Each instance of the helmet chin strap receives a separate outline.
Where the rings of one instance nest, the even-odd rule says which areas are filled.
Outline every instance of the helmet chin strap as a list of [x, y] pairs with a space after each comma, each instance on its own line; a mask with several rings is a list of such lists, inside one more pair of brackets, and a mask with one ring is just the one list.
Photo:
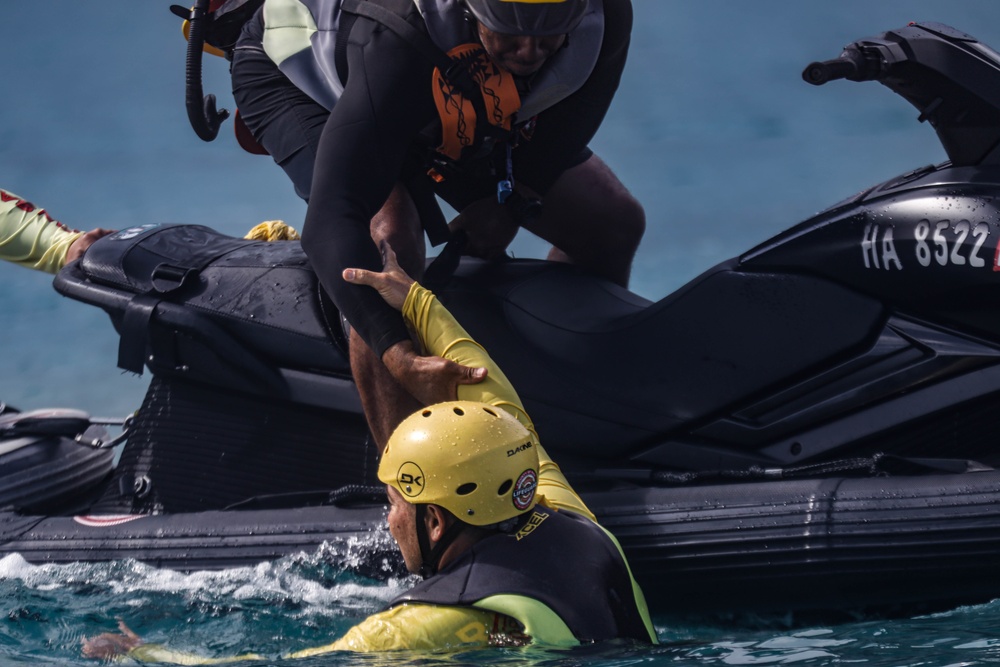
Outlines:
[[457, 520], [445, 530], [440, 540], [431, 548], [425, 520], [427, 511], [426, 504], [416, 504], [415, 525], [422, 561], [418, 574], [425, 580], [437, 573], [440, 559], [444, 552], [469, 525]]

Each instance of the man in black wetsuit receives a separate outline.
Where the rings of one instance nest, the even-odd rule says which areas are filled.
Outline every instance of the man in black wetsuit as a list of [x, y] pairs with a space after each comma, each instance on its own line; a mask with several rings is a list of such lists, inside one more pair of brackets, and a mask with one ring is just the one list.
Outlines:
[[423, 231], [437, 244], [449, 235], [433, 195], [438, 194], [461, 213], [450, 228], [466, 230], [467, 253], [490, 258], [502, 255], [520, 226], [553, 243], [550, 259], [570, 261], [625, 286], [645, 222], [643, 210], [605, 164], [587, 148], [617, 89], [628, 48], [633, 14], [629, 0], [265, 0], [262, 9], [246, 26], [233, 54], [233, 89], [243, 123], [292, 179], [298, 193], [309, 202], [302, 241], [322, 284], [351, 325], [351, 364], [373, 435], [381, 448], [396, 424], [417, 406], [454, 398], [456, 384], [479, 381], [469, 370], [440, 359], [418, 356], [401, 317], [372, 292], [342, 281], [344, 267], [381, 268], [380, 243], [389, 241], [407, 273], [420, 277], [425, 259]]

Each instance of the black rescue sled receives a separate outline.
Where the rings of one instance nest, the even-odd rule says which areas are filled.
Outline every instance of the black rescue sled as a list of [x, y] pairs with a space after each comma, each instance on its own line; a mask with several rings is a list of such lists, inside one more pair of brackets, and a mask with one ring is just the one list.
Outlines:
[[[876, 185], [709, 271], [656, 304], [564, 265], [536, 261], [462, 262], [438, 295], [510, 375], [548, 448], [605, 526], [618, 536], [654, 611], [829, 610], [985, 601], [1000, 592], [1000, 374], [1000, 177], [1000, 56], [971, 37], [940, 24], [915, 24], [848, 45], [840, 58], [808, 67], [804, 77], [816, 85], [832, 78], [879, 81], [911, 102], [938, 133], [949, 159]], [[0, 477], [35, 475], [0, 515], [0, 548], [39, 563], [133, 558], [181, 570], [226, 567], [316, 549], [322, 542], [364, 545], [354, 565], [376, 575], [394, 549], [385, 532], [382, 492], [374, 485], [375, 458], [348, 369], [339, 315], [324, 297], [297, 243], [257, 243], [226, 237], [204, 227], [144, 225], [103, 238], [55, 279], [59, 293], [105, 309], [121, 336], [120, 367], [152, 374], [148, 395], [129, 425], [120, 462], [113, 469], [106, 449], [84, 446], [104, 439], [86, 419], [10, 416], [0, 426]], [[60, 478], [81, 472], [83, 458], [93, 473], [66, 493], [43, 493], [46, 474]]]

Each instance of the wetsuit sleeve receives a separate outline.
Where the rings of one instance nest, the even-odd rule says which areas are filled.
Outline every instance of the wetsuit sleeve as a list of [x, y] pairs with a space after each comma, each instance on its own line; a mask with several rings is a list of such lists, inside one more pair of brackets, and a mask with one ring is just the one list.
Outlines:
[[515, 156], [515, 179], [524, 183], [543, 196], [561, 173], [591, 156], [587, 146], [601, 125], [619, 85], [627, 58], [633, 19], [631, 0], [604, 0], [605, 32], [598, 60], [593, 71], [581, 88], [561, 102], [539, 114], [532, 139], [522, 144]]
[[409, 337], [399, 313], [385, 304], [373, 289], [344, 282], [341, 270], [352, 267], [381, 271], [381, 254], [371, 238], [370, 223], [399, 179], [410, 148], [422, 128], [429, 122], [433, 109], [430, 93], [431, 65], [389, 30], [360, 30], [358, 25], [352, 30], [348, 48], [349, 79], [344, 92], [326, 122], [318, 146], [310, 198], [303, 230], [302, 244], [322, 284], [343, 315], [380, 357], [389, 347]]
[[82, 232], [71, 230], [52, 218], [42, 209], [38, 208], [14, 194], [0, 189], [0, 259], [38, 270], [54, 274], [62, 268], [69, 246], [81, 236]]
[[454, 607], [417, 604], [403, 604], [371, 616], [351, 629], [341, 638], [329, 645], [307, 649], [290, 654], [288, 658], [303, 658], [336, 651], [375, 652], [398, 650], [435, 650], [462, 647], [484, 647], [497, 644], [496, 629], [508, 622], [504, 615], [471, 607]]
[[206, 657], [191, 653], [170, 649], [161, 644], [143, 644], [129, 651], [128, 656], [141, 664], [154, 663], [160, 663], [182, 665], [214, 665], [253, 660], [263, 660], [262, 656], [250, 653], [233, 656], [214, 658]]
[[[480, 647], [523, 643], [519, 625], [512, 619], [500, 613], [471, 607], [457, 607], [416, 604], [403, 604], [373, 615], [351, 628], [344, 636], [329, 644], [293, 652], [284, 657], [292, 659], [300, 659], [338, 651], [363, 652], [379, 652], [399, 650], [435, 650], [462, 647]], [[246, 660], [262, 660], [261, 656], [255, 654], [210, 658], [191, 653], [174, 650], [158, 644], [144, 644], [129, 652], [129, 656], [140, 662], [165, 663], [185, 665], [214, 665]]]
[[458, 386], [458, 399], [488, 403], [504, 409], [516, 417], [529, 431], [539, 454], [539, 470], [538, 493], [540, 502], [550, 508], [574, 511], [596, 522], [596, 518], [569, 483], [558, 466], [541, 446], [536, 430], [513, 386], [482, 346], [475, 342], [454, 317], [430, 291], [415, 283], [411, 287], [402, 310], [404, 316], [414, 329], [426, 353], [443, 357], [465, 366], [487, 368], [487, 378], [480, 383]]
[[[517, 622], [501, 613], [470, 607], [457, 607], [416, 604], [403, 604], [373, 615], [351, 628], [344, 636], [329, 644], [297, 651], [283, 657], [291, 659], [300, 659], [338, 651], [361, 652], [379, 652], [399, 650], [436, 650], [463, 647], [469, 648], [523, 644], [525, 639]], [[262, 660], [262, 656], [255, 654], [210, 658], [191, 653], [173, 650], [158, 644], [144, 644], [129, 652], [130, 657], [141, 662], [178, 664], [183, 665], [214, 665], [246, 660]]]

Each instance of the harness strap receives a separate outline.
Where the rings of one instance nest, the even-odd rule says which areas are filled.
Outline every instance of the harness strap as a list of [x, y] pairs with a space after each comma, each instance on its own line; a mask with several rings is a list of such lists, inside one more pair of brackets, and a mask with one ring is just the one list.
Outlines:
[[459, 266], [461, 258], [467, 244], [467, 233], [460, 229], [452, 233], [446, 244], [437, 257], [433, 259], [425, 269], [422, 284], [432, 291], [437, 291], [444, 287], [451, 279]]
[[149, 325], [156, 307], [162, 301], [162, 296], [151, 294], [141, 294], [133, 297], [126, 307], [121, 327], [118, 355], [118, 367], [135, 374], [142, 375], [145, 361], [148, 337]]
[[334, 52], [334, 62], [337, 74], [341, 82], [346, 85], [349, 71], [347, 57], [347, 44], [349, 35], [356, 21], [358, 15], [354, 13], [344, 13], [341, 17], [337, 33]]
[[124, 311], [121, 327], [118, 356], [118, 367], [142, 376], [145, 361], [150, 325], [157, 306], [167, 295], [186, 287], [196, 281], [201, 267], [182, 266], [163, 263], [156, 266], [150, 275], [151, 290], [143, 294], [138, 294], [131, 298]]
[[157, 265], [150, 274], [150, 291], [133, 296], [126, 306], [122, 320], [118, 354], [118, 367], [142, 376], [144, 366], [151, 322], [157, 306], [166, 296], [185, 288], [195, 283], [201, 270], [209, 262], [202, 258], [193, 258], [195, 266], [180, 266], [164, 263]]
[[431, 549], [425, 521], [426, 511], [426, 504], [416, 504], [416, 529], [422, 560], [419, 574], [425, 580], [438, 572], [438, 564], [443, 553], [469, 525], [457, 520], [447, 528], [439, 541]]

